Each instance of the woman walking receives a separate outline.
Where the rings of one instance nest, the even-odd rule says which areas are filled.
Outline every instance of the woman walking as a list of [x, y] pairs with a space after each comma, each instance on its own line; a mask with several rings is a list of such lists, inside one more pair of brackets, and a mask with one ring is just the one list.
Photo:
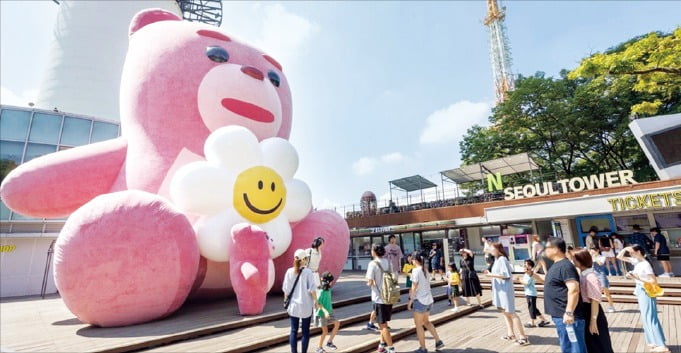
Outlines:
[[[625, 277], [636, 280], [636, 287], [635, 292], [638, 301], [643, 328], [647, 344], [651, 348], [653, 352], [670, 352], [666, 346], [664, 333], [658, 317], [657, 302], [656, 298], [650, 297], [644, 289], [645, 284], [652, 285], [656, 285], [657, 283], [652, 267], [645, 257], [646, 252], [642, 246], [637, 244], [632, 246], [624, 248], [622, 252], [618, 255], [618, 259], [622, 261], [631, 263], [634, 267], [633, 271], [628, 272]], [[624, 256], [629, 253], [629, 257]]]
[[[599, 238], [599, 249], [602, 255], [605, 259], [605, 265], [606, 275], [619, 276], [621, 275], [617, 266], [615, 255], [614, 246], [611, 237], [604, 236]], [[612, 271], [610, 270], [612, 266]]]
[[301, 327], [302, 335], [301, 339], [302, 353], [307, 353], [310, 336], [310, 326], [314, 304], [317, 300], [316, 293], [316, 287], [313, 274], [311, 270], [304, 267], [307, 263], [307, 252], [302, 249], [297, 249], [294, 255], [293, 267], [288, 269], [284, 278], [282, 289], [285, 295], [285, 306], [290, 319], [290, 323], [291, 327], [289, 339], [291, 353], [297, 353], [297, 335], [299, 326]]
[[429, 316], [434, 300], [432, 294], [427, 272], [423, 267], [424, 259], [422, 255], [415, 251], [412, 255], [412, 263], [415, 266], [412, 271], [412, 286], [410, 292], [410, 298], [407, 307], [408, 311], [413, 309], [413, 317], [420, 347], [414, 353], [427, 353], [428, 351], [425, 346], [425, 332], [424, 327], [429, 331], [435, 340], [435, 350], [439, 350], [444, 347], [444, 343], [440, 340], [435, 327], [429, 320]]
[[[507, 331], [507, 335], [501, 338], [507, 341], [515, 341], [518, 345], [525, 346], [530, 344], [528, 338], [525, 334], [521, 320], [515, 311], [515, 305], [514, 290], [512, 274], [512, 269], [506, 253], [504, 249], [500, 243], [496, 242], [492, 244], [490, 253], [496, 258], [491, 272], [485, 270], [485, 274], [492, 279], [492, 285], [493, 305], [502, 312], [506, 325]], [[520, 337], [516, 337], [514, 330], [514, 324], [518, 331]]]
[[574, 253], [575, 266], [580, 270], [580, 293], [582, 300], [585, 304], [582, 308], [585, 320], [585, 341], [588, 353], [613, 353], [607, 319], [600, 304], [601, 298], [601, 283], [592, 266], [593, 262], [591, 254], [586, 250], [581, 250]]
[[460, 262], [460, 273], [462, 290], [462, 294], [466, 299], [467, 305], [471, 306], [470, 297], [476, 297], [479, 306], [482, 308], [481, 299], [482, 290], [479, 278], [474, 268], [474, 255], [472, 251], [468, 249], [461, 249], [460, 252], [462, 258]]

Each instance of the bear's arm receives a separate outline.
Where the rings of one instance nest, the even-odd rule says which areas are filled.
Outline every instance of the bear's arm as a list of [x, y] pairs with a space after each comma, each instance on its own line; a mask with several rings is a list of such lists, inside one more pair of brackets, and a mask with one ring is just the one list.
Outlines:
[[101, 194], [110, 192], [112, 185], [118, 176], [125, 160], [127, 147], [127, 139], [120, 137], [115, 139], [78, 147], [46, 155], [32, 160], [19, 166], [7, 175], [0, 187], [0, 194], [4, 203], [13, 210], [27, 216], [45, 218], [56, 218], [65, 217], [93, 198]]

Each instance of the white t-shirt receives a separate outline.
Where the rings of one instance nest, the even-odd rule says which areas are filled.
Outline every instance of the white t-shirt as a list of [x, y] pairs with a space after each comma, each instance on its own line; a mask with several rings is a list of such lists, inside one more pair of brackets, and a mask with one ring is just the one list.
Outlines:
[[[645, 260], [636, 263], [632, 272], [638, 276], [638, 277], [645, 278], [649, 276], [654, 276], [654, 272], [649, 262]], [[641, 281], [637, 279], [636, 282], [639, 285], [643, 286], [643, 281]], [[631, 259], [635, 262], [638, 261], [635, 259]]]
[[321, 253], [317, 250], [312, 248], [308, 248], [306, 251], [309, 257], [307, 268], [308, 268], [314, 272], [318, 272], [319, 267], [321, 260]]
[[430, 284], [425, 275], [423, 271], [422, 267], [417, 267], [412, 270], [412, 283], [417, 285], [416, 291], [414, 299], [419, 301], [422, 305], [431, 305], [434, 301], [431, 291]]
[[[374, 283], [371, 287], [372, 299], [373, 302], [379, 304], [384, 304], [384, 303], [381, 297], [382, 277], [382, 273], [381, 268], [378, 267], [375, 260], [371, 260], [368, 265], [366, 275], [366, 279], [373, 279]], [[387, 272], [392, 272], [390, 264], [388, 260], [384, 258], [380, 258], [380, 263], [382, 268]]]
[[623, 245], [621, 241], [617, 238], [613, 239], [615, 250], [618, 252], [622, 250], [623, 249]]
[[[301, 318], [306, 318], [311, 316], [313, 311], [314, 303], [311, 292], [316, 290], [315, 284], [312, 271], [307, 268], [303, 268], [298, 281], [290, 299], [290, 303], [287, 311], [290, 316]], [[288, 295], [292, 288], [298, 274], [296, 274], [294, 268], [289, 268], [286, 273], [284, 279], [282, 289], [285, 295]]]

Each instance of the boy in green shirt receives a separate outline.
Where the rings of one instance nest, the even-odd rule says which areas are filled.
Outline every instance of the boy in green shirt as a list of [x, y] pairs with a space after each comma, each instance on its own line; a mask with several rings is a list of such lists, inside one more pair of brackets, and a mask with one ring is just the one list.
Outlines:
[[331, 284], [334, 279], [333, 275], [329, 271], [322, 273], [321, 280], [321, 289], [318, 293], [317, 300], [319, 309], [316, 314], [317, 327], [321, 327], [322, 331], [319, 342], [319, 346], [315, 353], [324, 353], [327, 351], [323, 348], [324, 340], [328, 332], [328, 325], [333, 323], [333, 328], [326, 345], [326, 349], [332, 351], [336, 350], [338, 348], [333, 344], [333, 340], [339, 330], [340, 324], [338, 320], [334, 317], [332, 309]]

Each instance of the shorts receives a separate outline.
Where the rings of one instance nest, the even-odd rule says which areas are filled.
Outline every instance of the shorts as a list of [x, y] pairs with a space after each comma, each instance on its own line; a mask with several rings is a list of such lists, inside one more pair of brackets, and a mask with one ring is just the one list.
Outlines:
[[658, 254], [656, 258], [659, 261], [670, 261], [670, 255], [668, 254]]
[[450, 299], [455, 298], [460, 296], [460, 292], [459, 287], [458, 285], [451, 285], [448, 290], [448, 294]]
[[440, 271], [441, 269], [440, 262], [438, 261], [431, 261], [431, 270], [434, 271]]
[[413, 310], [416, 312], [423, 313], [430, 312], [431, 309], [433, 304], [425, 305], [421, 303], [417, 300], [414, 300], [413, 303]]
[[602, 251], [601, 253], [604, 257], [608, 258], [613, 257], [615, 257], [615, 253], [612, 249], [608, 251]]
[[607, 275], [601, 272], [596, 272], [597, 277], [603, 288], [609, 288], [610, 286], [609, 279], [608, 281]]
[[325, 316], [316, 316], [315, 319], [315, 326], [318, 327], [325, 327], [337, 321], [338, 321], [332, 313], [327, 319]]
[[392, 309], [392, 305], [384, 304], [374, 303], [374, 311], [376, 315], [376, 323], [380, 324], [384, 324], [389, 322], [391, 319]]

